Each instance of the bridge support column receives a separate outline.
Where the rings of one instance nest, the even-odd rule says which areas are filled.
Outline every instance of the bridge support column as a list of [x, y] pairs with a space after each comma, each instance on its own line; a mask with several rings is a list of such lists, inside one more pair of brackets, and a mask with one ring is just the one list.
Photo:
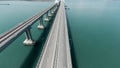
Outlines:
[[54, 13], [53, 11], [52, 13], [52, 8], [49, 12], [49, 15], [47, 16], [52, 17]]
[[54, 11], [51, 11], [52, 14], [54, 14]]
[[56, 11], [58, 7], [58, 5], [52, 9], [51, 13], [54, 14]]
[[48, 15], [48, 11], [46, 14], [45, 21], [48, 22], [50, 20]]
[[53, 8], [52, 10], [51, 8], [51, 13], [54, 14], [55, 12], [55, 8]]
[[52, 11], [50, 9], [49, 12], [48, 16], [51, 17], [53, 16]]
[[34, 45], [35, 43], [35, 42], [32, 38], [30, 31], [30, 29], [27, 29], [25, 32], [26, 38], [24, 42], [22, 43], [25, 45]]
[[42, 18], [41, 16], [39, 20], [40, 22], [38, 26], [39, 29], [44, 29], [45, 28], [43, 22], [43, 15]]

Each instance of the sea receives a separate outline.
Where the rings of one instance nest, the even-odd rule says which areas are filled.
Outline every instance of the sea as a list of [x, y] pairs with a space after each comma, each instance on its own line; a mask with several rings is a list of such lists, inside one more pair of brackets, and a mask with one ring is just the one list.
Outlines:
[[[67, 19], [69, 32], [70, 43], [73, 68], [120, 68], [120, 0], [64, 0], [66, 1], [65, 3], [67, 7], [66, 11], [67, 15]], [[34, 46], [27, 46], [23, 45], [23, 41], [25, 40], [25, 36], [24, 33], [7, 47], [7, 48], [0, 53], [0, 68], [35, 68], [36, 65], [42, 50], [44, 43], [50, 28], [45, 30], [41, 30], [37, 29], [37, 27], [39, 23], [39, 21], [38, 21], [31, 27], [31, 31], [33, 39], [38, 41], [38, 43]], [[4, 34], [6, 32], [20, 23], [23, 22], [37, 13], [54, 4], [54, 2], [49, 2], [31, 1], [0, 1], [0, 35]], [[43, 22], [45, 23], [47, 27], [48, 22]], [[47, 33], [44, 32], [48, 31]]]

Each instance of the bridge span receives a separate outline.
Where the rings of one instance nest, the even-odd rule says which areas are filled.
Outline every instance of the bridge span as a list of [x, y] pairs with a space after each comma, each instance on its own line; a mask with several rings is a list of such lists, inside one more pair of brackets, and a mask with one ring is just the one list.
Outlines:
[[61, 1], [60, 6], [59, 8], [56, 16], [52, 27], [46, 42], [41, 55], [40, 57], [37, 65], [36, 68], [72, 68], [72, 64], [70, 50], [69, 40], [68, 35], [67, 22], [66, 18], [65, 5], [63, 1]]
[[[44, 20], [49, 21], [48, 17], [49, 15], [53, 15], [57, 10], [58, 6], [58, 4], [55, 4], [51, 6], [41, 12], [38, 13], [32, 17], [25, 21], [20, 23], [19, 25], [13, 28], [7, 32], [1, 35], [0, 36], [0, 52], [6, 48], [8, 45], [9, 47], [10, 42], [11, 43], [22, 34], [25, 32], [26, 34], [26, 39], [23, 43], [26, 45], [34, 45], [35, 43], [35, 42], [32, 38], [30, 30], [32, 25], [37, 21], [40, 20], [43, 20], [43, 16], [46, 16], [47, 20], [46, 19]], [[39, 23], [38, 28], [44, 29], [43, 28], [43, 23], [44, 22], [40, 21], [40, 25]], [[41, 26], [42, 24], [42, 28]]]

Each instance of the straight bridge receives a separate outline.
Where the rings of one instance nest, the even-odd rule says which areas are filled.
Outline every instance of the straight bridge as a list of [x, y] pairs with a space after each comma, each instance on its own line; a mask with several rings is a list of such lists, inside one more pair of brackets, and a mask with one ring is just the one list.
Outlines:
[[64, 1], [61, 1], [60, 6], [55, 19], [52, 27], [46, 42], [41, 56], [38, 63], [36, 68], [72, 68], [72, 63], [71, 59], [70, 48], [68, 34], [67, 24], [66, 15]]
[[23, 33], [25, 32], [26, 34], [26, 39], [23, 43], [27, 45], [34, 45], [35, 41], [33, 40], [30, 32], [31, 26], [32, 25], [38, 20], [40, 20], [40, 25], [39, 23], [38, 28], [43, 29], [44, 29], [43, 22], [42, 23], [43, 19], [43, 16], [46, 15], [45, 21], [49, 21], [49, 16], [53, 16], [51, 15], [57, 11], [57, 13], [51, 29], [48, 36], [43, 48], [42, 53], [39, 58], [38, 62], [36, 66], [36, 68], [72, 68], [72, 63], [70, 49], [69, 38], [68, 33], [67, 22], [65, 8], [65, 2], [62, 0], [61, 2], [57, 1], [57, 3], [51, 7], [48, 8], [42, 12], [39, 13], [34, 16], [26, 21], [22, 23], [16, 27], [5, 33], [4, 35], [0, 36], [0, 51], [1, 51], [5, 48], [13, 41]]
[[23, 43], [26, 45], [34, 45], [35, 43], [35, 42], [32, 38], [30, 31], [31, 27], [36, 21], [40, 20], [40, 22], [38, 26], [38, 28], [43, 29], [44, 28], [43, 21], [43, 16], [46, 16], [45, 21], [49, 21], [49, 16], [52, 16], [57, 10], [59, 5], [58, 4], [54, 4], [54, 5], [49, 7], [43, 11], [35, 15], [24, 22], [21, 23], [17, 26], [13, 28], [7, 32], [0, 36], [0, 52], [6, 48], [8, 45], [9, 47], [10, 42], [11, 43], [22, 34], [25, 32], [26, 34], [26, 39]]

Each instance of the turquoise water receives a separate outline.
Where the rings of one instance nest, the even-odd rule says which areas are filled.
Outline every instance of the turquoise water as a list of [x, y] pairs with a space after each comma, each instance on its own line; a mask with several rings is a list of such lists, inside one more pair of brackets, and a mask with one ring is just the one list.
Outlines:
[[[71, 45], [73, 63], [73, 67], [76, 68], [120, 68], [120, 25], [120, 18], [120, 1], [118, 0], [71, 0], [66, 0], [66, 2], [67, 6], [71, 9], [67, 10], [68, 23], [70, 27], [72, 40], [71, 42], [73, 42], [73, 45]], [[25, 40], [25, 37], [23, 33], [18, 39], [17, 39], [8, 47], [2, 52], [0, 54], [0, 68], [35, 68], [35, 67], [37, 60], [35, 56], [39, 56], [39, 52], [41, 52], [42, 48], [42, 44], [38, 45], [40, 46], [25, 46], [21, 43]], [[6, 1], [1, 1], [0, 4], [2, 3], [3, 4], [10, 3], [10, 5], [0, 5], [0, 10], [1, 8], [0, 15], [0, 34], [4, 33], [5, 32], [9, 29], [15, 26], [26, 19], [30, 17], [36, 13], [47, 7], [53, 3], [28, 2], [22, 1], [23, 2], [18, 1], [16, 2], [10, 1], [4, 2]], [[43, 30], [39, 30], [35, 27], [37, 26], [39, 22], [38, 22], [32, 26], [32, 35], [35, 35], [32, 37], [36, 40], [38, 40]], [[41, 38], [44, 39], [44, 38], [45, 37]]]
[[40, 3], [42, 2], [33, 2], [19, 1], [0, 1], [0, 4], [11, 4], [9, 5], [0, 5], [0, 10], [1, 8], [0, 15], [0, 28], [2, 28], [2, 30], [0, 30], [0, 34], [5, 32], [12, 28], [13, 27], [19, 24], [19, 23], [24, 21], [37, 13], [51, 5], [53, 4], [49, 2], [48, 3], [44, 2]]
[[73, 62], [74, 68], [120, 68], [120, 1], [118, 0], [73, 0], [67, 0], [67, 6], [71, 9], [67, 10], [69, 24], [70, 26], [73, 43], [72, 49], [73, 55], [72, 53], [73, 58]]
[[[35, 68], [35, 66], [37, 62], [39, 56], [42, 49], [42, 44], [43, 46], [42, 40], [44, 40], [44, 36], [43, 38], [39, 37], [42, 35], [43, 31], [44, 30], [41, 30], [37, 29], [37, 27], [39, 23], [38, 21], [33, 25], [31, 30], [32, 34], [34, 40], [37, 40], [37, 42], [36, 46], [27, 46], [23, 45], [23, 40], [24, 42], [25, 38], [24, 34], [23, 34], [18, 38], [4, 50], [0, 53], [0, 68]], [[0, 15], [0, 34], [4, 33], [5, 32], [13, 27], [17, 25], [21, 22], [22, 22], [28, 18], [39, 12], [44, 9], [53, 4], [52, 2], [47, 2], [49, 3], [43, 2], [32, 2], [20, 1], [14, 2], [16, 1], [1, 1], [0, 4], [10, 3], [9, 4], [11, 5], [0, 5], [0, 10], [1, 8]], [[45, 24], [47, 24], [46, 22]]]

